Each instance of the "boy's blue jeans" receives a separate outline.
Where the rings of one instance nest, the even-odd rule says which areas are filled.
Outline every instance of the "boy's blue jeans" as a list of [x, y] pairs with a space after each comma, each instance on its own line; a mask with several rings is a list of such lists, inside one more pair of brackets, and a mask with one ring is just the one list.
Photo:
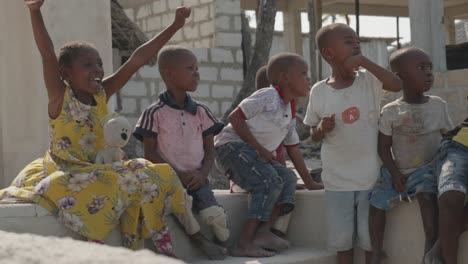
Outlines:
[[204, 209], [208, 208], [212, 206], [219, 206], [214, 195], [214, 194], [208, 181], [206, 181], [200, 188], [194, 191], [190, 191], [188, 189], [187, 192], [193, 199], [193, 208], [198, 212]]
[[438, 189], [440, 198], [445, 192], [452, 191], [459, 191], [466, 195], [468, 183], [468, 148], [461, 144], [450, 140], [443, 141], [435, 158], [436, 164], [436, 175], [438, 175], [439, 181]]
[[406, 190], [403, 194], [396, 191], [393, 186], [392, 177], [389, 171], [385, 167], [381, 166], [381, 176], [372, 190], [369, 199], [371, 205], [379, 209], [387, 211], [394, 207], [404, 198], [410, 197], [410, 199], [415, 198], [418, 193], [428, 193], [436, 195], [437, 193], [437, 182], [432, 163], [419, 168], [408, 175], [407, 174], [405, 185]]
[[274, 161], [270, 163], [266, 161], [248, 144], [244, 142], [232, 142], [221, 146], [217, 147], [217, 156], [215, 160], [217, 167], [234, 182], [242, 188], [250, 193], [249, 202], [248, 218], [263, 221], [268, 221], [275, 205], [284, 205], [280, 215], [286, 214], [290, 212], [294, 209], [294, 200], [297, 177], [292, 171], [279, 163]]

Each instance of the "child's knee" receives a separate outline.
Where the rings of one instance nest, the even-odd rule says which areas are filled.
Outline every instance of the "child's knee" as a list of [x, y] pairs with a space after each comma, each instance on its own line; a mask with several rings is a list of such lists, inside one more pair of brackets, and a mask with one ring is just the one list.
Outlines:
[[271, 180], [267, 180], [270, 191], [273, 192], [279, 191], [280, 192], [282, 191], [287, 182], [284, 178], [278, 175], [271, 175]]
[[215, 235], [217, 239], [223, 242], [228, 240], [230, 232], [227, 226], [227, 217], [225, 211], [222, 207], [218, 206], [212, 206], [207, 208], [200, 211], [200, 216], [203, 222], [208, 225], [212, 226]]
[[273, 196], [277, 198], [275, 198], [276, 200], [279, 196], [285, 185], [285, 183], [282, 177], [275, 173], [276, 174], [265, 175], [267, 174], [259, 174], [256, 180], [250, 183], [249, 184], [251, 188], [250, 189], [251, 192], [261, 194], [265, 196]]
[[466, 194], [462, 192], [453, 190], [455, 191], [448, 191], [439, 196], [439, 204], [441, 205], [445, 205], [449, 207], [454, 207], [452, 206], [460, 207], [458, 206], [464, 207], [465, 197]]
[[444, 212], [447, 213], [452, 213], [460, 211], [460, 212], [463, 210], [464, 206], [465, 198], [465, 194], [461, 192], [455, 191], [449, 191], [442, 194], [439, 199], [439, 210]]
[[283, 177], [285, 187], [286, 186], [296, 186], [297, 182], [297, 177], [295, 173], [291, 171], [288, 173]]

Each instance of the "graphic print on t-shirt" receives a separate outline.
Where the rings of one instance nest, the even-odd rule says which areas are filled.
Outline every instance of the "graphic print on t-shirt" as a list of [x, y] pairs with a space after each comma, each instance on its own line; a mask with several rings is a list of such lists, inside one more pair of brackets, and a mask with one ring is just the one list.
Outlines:
[[342, 119], [345, 124], [352, 124], [358, 120], [359, 120], [360, 116], [360, 112], [358, 108], [354, 106], [352, 107], [351, 107], [342, 112]]

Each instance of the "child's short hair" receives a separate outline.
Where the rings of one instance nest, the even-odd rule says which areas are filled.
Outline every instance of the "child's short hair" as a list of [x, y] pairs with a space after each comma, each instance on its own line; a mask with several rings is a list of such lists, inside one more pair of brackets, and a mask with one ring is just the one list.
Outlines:
[[294, 53], [284, 52], [285, 53], [280, 53], [275, 55], [271, 57], [267, 65], [267, 77], [271, 84], [278, 84], [277, 82], [281, 72], [287, 72], [289, 68], [292, 64], [300, 62], [301, 63], [305, 63], [304, 59], [299, 55]]
[[406, 47], [401, 49], [397, 50], [391, 54], [389, 59], [391, 70], [394, 72], [400, 72], [401, 68], [400, 67], [409, 59], [409, 55], [416, 53], [414, 52], [419, 52], [427, 55], [427, 53], [423, 50], [419, 48], [413, 47]]
[[338, 30], [342, 29], [349, 30], [349, 29], [353, 30], [352, 28], [345, 24], [341, 23], [335, 23], [333, 24], [327, 25], [319, 29], [317, 33], [316, 34], [315, 40], [319, 51], [321, 52], [322, 49], [327, 47], [329, 46], [329, 42], [330, 36]]
[[262, 65], [264, 66], [260, 67], [256, 74], [256, 90], [270, 86], [271, 83], [270, 82], [268, 79], [267, 74], [267, 65]]
[[90, 50], [88, 49], [96, 50], [95, 46], [92, 44], [88, 42], [82, 41], [72, 41], [74, 42], [69, 42], [63, 45], [60, 50], [59, 53], [58, 60], [59, 66], [70, 66], [73, 61], [78, 55], [81, 52], [85, 50]]
[[175, 64], [177, 63], [181, 56], [188, 53], [193, 54], [190, 49], [180, 45], [170, 45], [163, 47], [160, 51], [158, 55], [158, 64], [159, 72], [164, 79], [163, 74], [163, 70], [168, 67], [170, 67]]

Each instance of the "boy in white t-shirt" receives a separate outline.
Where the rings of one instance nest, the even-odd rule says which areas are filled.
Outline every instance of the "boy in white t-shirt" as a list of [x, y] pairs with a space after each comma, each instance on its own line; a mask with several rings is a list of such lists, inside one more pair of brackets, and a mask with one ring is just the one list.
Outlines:
[[247, 220], [241, 232], [239, 240], [231, 251], [233, 256], [268, 257], [274, 255], [274, 252], [288, 248], [289, 242], [271, 232], [272, 225], [279, 216], [289, 214], [294, 208], [294, 197], [297, 179], [295, 174], [289, 169], [275, 160], [276, 156], [275, 151], [281, 143], [285, 144], [289, 156], [308, 189], [320, 189], [324, 187], [314, 182], [306, 167], [299, 148], [299, 138], [295, 128], [295, 98], [307, 95], [310, 83], [307, 64], [300, 55], [289, 53], [283, 53], [272, 57], [268, 64], [268, 78], [273, 86], [261, 89], [242, 101], [239, 105], [229, 116], [230, 124], [223, 129], [215, 138], [215, 144], [217, 153], [216, 166], [235, 183], [250, 193]]
[[[356, 245], [366, 251], [366, 262], [370, 264], [371, 250], [368, 227], [368, 212], [369, 208], [368, 195], [379, 175], [379, 159], [377, 151], [378, 119], [382, 89], [393, 91], [399, 91], [402, 85], [401, 81], [396, 75], [372, 62], [361, 54], [359, 39], [355, 32], [348, 26], [344, 24], [333, 24], [321, 28], [316, 35], [316, 42], [323, 58], [328, 62], [332, 69], [332, 76], [315, 84], [311, 91], [304, 123], [312, 127], [311, 132], [313, 141], [322, 141], [321, 155], [323, 168], [322, 177], [325, 188], [327, 215], [329, 227], [329, 247], [333, 250], [337, 251], [338, 263], [353, 263], [353, 249]], [[361, 66], [367, 70], [356, 70]]]
[[380, 178], [370, 194], [370, 201], [369, 224], [372, 246], [372, 264], [379, 264], [382, 258], [382, 247], [384, 236], [386, 212], [399, 203], [403, 199], [410, 201], [417, 197], [420, 206], [422, 222], [425, 233], [425, 246], [424, 254], [429, 251], [437, 239], [437, 178], [435, 174], [432, 161], [442, 139], [442, 135], [453, 128], [448, 112], [447, 104], [440, 97], [423, 95], [431, 88], [433, 82], [432, 63], [429, 57], [423, 50], [411, 47], [399, 50], [392, 54], [390, 61], [391, 69], [403, 80], [403, 96], [383, 107], [379, 122], [378, 153], [383, 162]]

